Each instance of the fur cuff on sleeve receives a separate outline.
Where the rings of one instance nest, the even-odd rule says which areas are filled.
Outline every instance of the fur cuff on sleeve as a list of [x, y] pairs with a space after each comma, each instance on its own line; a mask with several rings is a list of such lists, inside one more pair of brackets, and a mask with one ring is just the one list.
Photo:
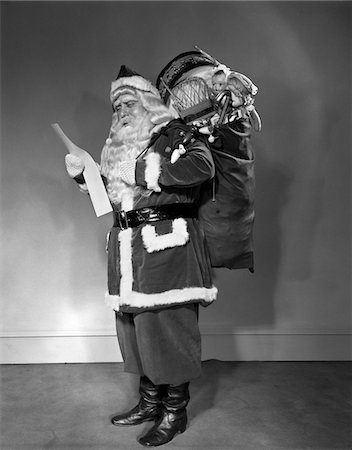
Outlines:
[[161, 170], [160, 154], [152, 152], [147, 155], [145, 159], [146, 164], [145, 173], [145, 180], [147, 184], [147, 188], [156, 192], [160, 192], [161, 190], [158, 181], [160, 176]]

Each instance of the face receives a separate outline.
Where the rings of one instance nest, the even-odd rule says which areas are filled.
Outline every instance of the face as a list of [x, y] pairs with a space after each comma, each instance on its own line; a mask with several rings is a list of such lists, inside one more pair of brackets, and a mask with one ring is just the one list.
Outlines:
[[115, 101], [113, 105], [117, 115], [117, 119], [120, 126], [125, 127], [130, 126], [135, 127], [140, 120], [146, 115], [146, 111], [137, 97], [131, 94], [121, 94]]
[[241, 95], [237, 92], [233, 92], [230, 88], [231, 93], [232, 103], [233, 108], [234, 107], [238, 107], [242, 105], [243, 103], [243, 99]]
[[225, 74], [217, 74], [212, 77], [212, 81], [213, 89], [216, 95], [217, 94], [219, 93], [224, 89], [225, 85]]

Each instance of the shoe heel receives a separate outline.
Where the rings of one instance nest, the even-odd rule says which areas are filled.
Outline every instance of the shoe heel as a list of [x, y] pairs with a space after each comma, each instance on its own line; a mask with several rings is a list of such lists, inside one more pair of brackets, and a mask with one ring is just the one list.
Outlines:
[[187, 427], [187, 419], [183, 421], [180, 425], [178, 433], [180, 434], [185, 432], [185, 431]]

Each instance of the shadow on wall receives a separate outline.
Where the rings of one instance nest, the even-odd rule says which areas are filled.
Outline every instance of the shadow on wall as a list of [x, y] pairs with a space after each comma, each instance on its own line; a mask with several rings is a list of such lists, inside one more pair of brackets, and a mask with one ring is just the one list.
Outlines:
[[[251, 302], [255, 302], [254, 310], [252, 308], [250, 322], [245, 324], [250, 326], [262, 324], [270, 325], [275, 323], [275, 314], [274, 301], [279, 275], [282, 252], [283, 239], [282, 218], [283, 212], [287, 206], [288, 198], [288, 193], [293, 176], [284, 166], [270, 162], [263, 156], [261, 148], [257, 148], [256, 155], [256, 215], [254, 231], [255, 259], [255, 273], [253, 278], [252, 289], [250, 289]], [[255, 311], [260, 312], [258, 316]]]
[[[333, 141], [329, 119], [332, 102], [323, 95], [324, 80], [313, 76], [307, 81], [281, 79], [277, 80], [274, 93], [268, 88], [272, 83], [271, 76], [266, 76], [261, 79], [262, 97], [258, 107], [263, 120], [263, 129], [261, 133], [253, 136], [253, 143], [256, 160], [256, 197], [255, 202], [256, 216], [254, 230], [255, 272], [252, 276], [246, 271], [231, 271], [223, 269], [215, 271], [215, 283], [219, 289], [218, 302], [213, 307], [224, 317], [223, 321], [234, 327], [254, 327], [275, 325], [278, 319], [278, 307], [287, 317], [289, 305], [284, 298], [276, 298], [285, 293], [282, 289], [286, 280], [303, 281], [312, 277], [317, 235], [324, 211], [324, 190], [328, 181], [325, 176], [329, 166], [329, 145]], [[206, 322], [208, 312], [203, 315]], [[309, 81], [315, 80], [314, 85]]]
[[269, 327], [275, 323], [275, 309], [274, 300], [279, 274], [282, 251], [282, 214], [287, 205], [288, 193], [293, 175], [283, 167], [278, 164], [274, 163], [263, 154], [264, 149], [255, 143], [256, 165], [256, 216], [254, 230], [255, 268], [254, 275], [247, 270], [214, 269], [214, 284], [219, 288], [218, 299], [213, 305], [202, 312], [202, 323], [213, 323], [212, 317], [215, 312], [211, 310], [216, 308], [216, 315], [223, 317], [217, 321], [233, 328], [240, 327], [249, 328], [263, 326]]

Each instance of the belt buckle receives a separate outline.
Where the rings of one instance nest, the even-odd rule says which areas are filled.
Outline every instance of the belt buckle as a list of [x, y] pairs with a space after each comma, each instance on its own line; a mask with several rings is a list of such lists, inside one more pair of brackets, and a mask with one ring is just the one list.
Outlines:
[[129, 227], [128, 220], [127, 216], [126, 211], [122, 210], [118, 212], [118, 217], [119, 225], [122, 230], [128, 229]]
[[153, 222], [158, 221], [162, 219], [160, 212], [156, 210], [150, 212], [147, 221], [149, 222]]

